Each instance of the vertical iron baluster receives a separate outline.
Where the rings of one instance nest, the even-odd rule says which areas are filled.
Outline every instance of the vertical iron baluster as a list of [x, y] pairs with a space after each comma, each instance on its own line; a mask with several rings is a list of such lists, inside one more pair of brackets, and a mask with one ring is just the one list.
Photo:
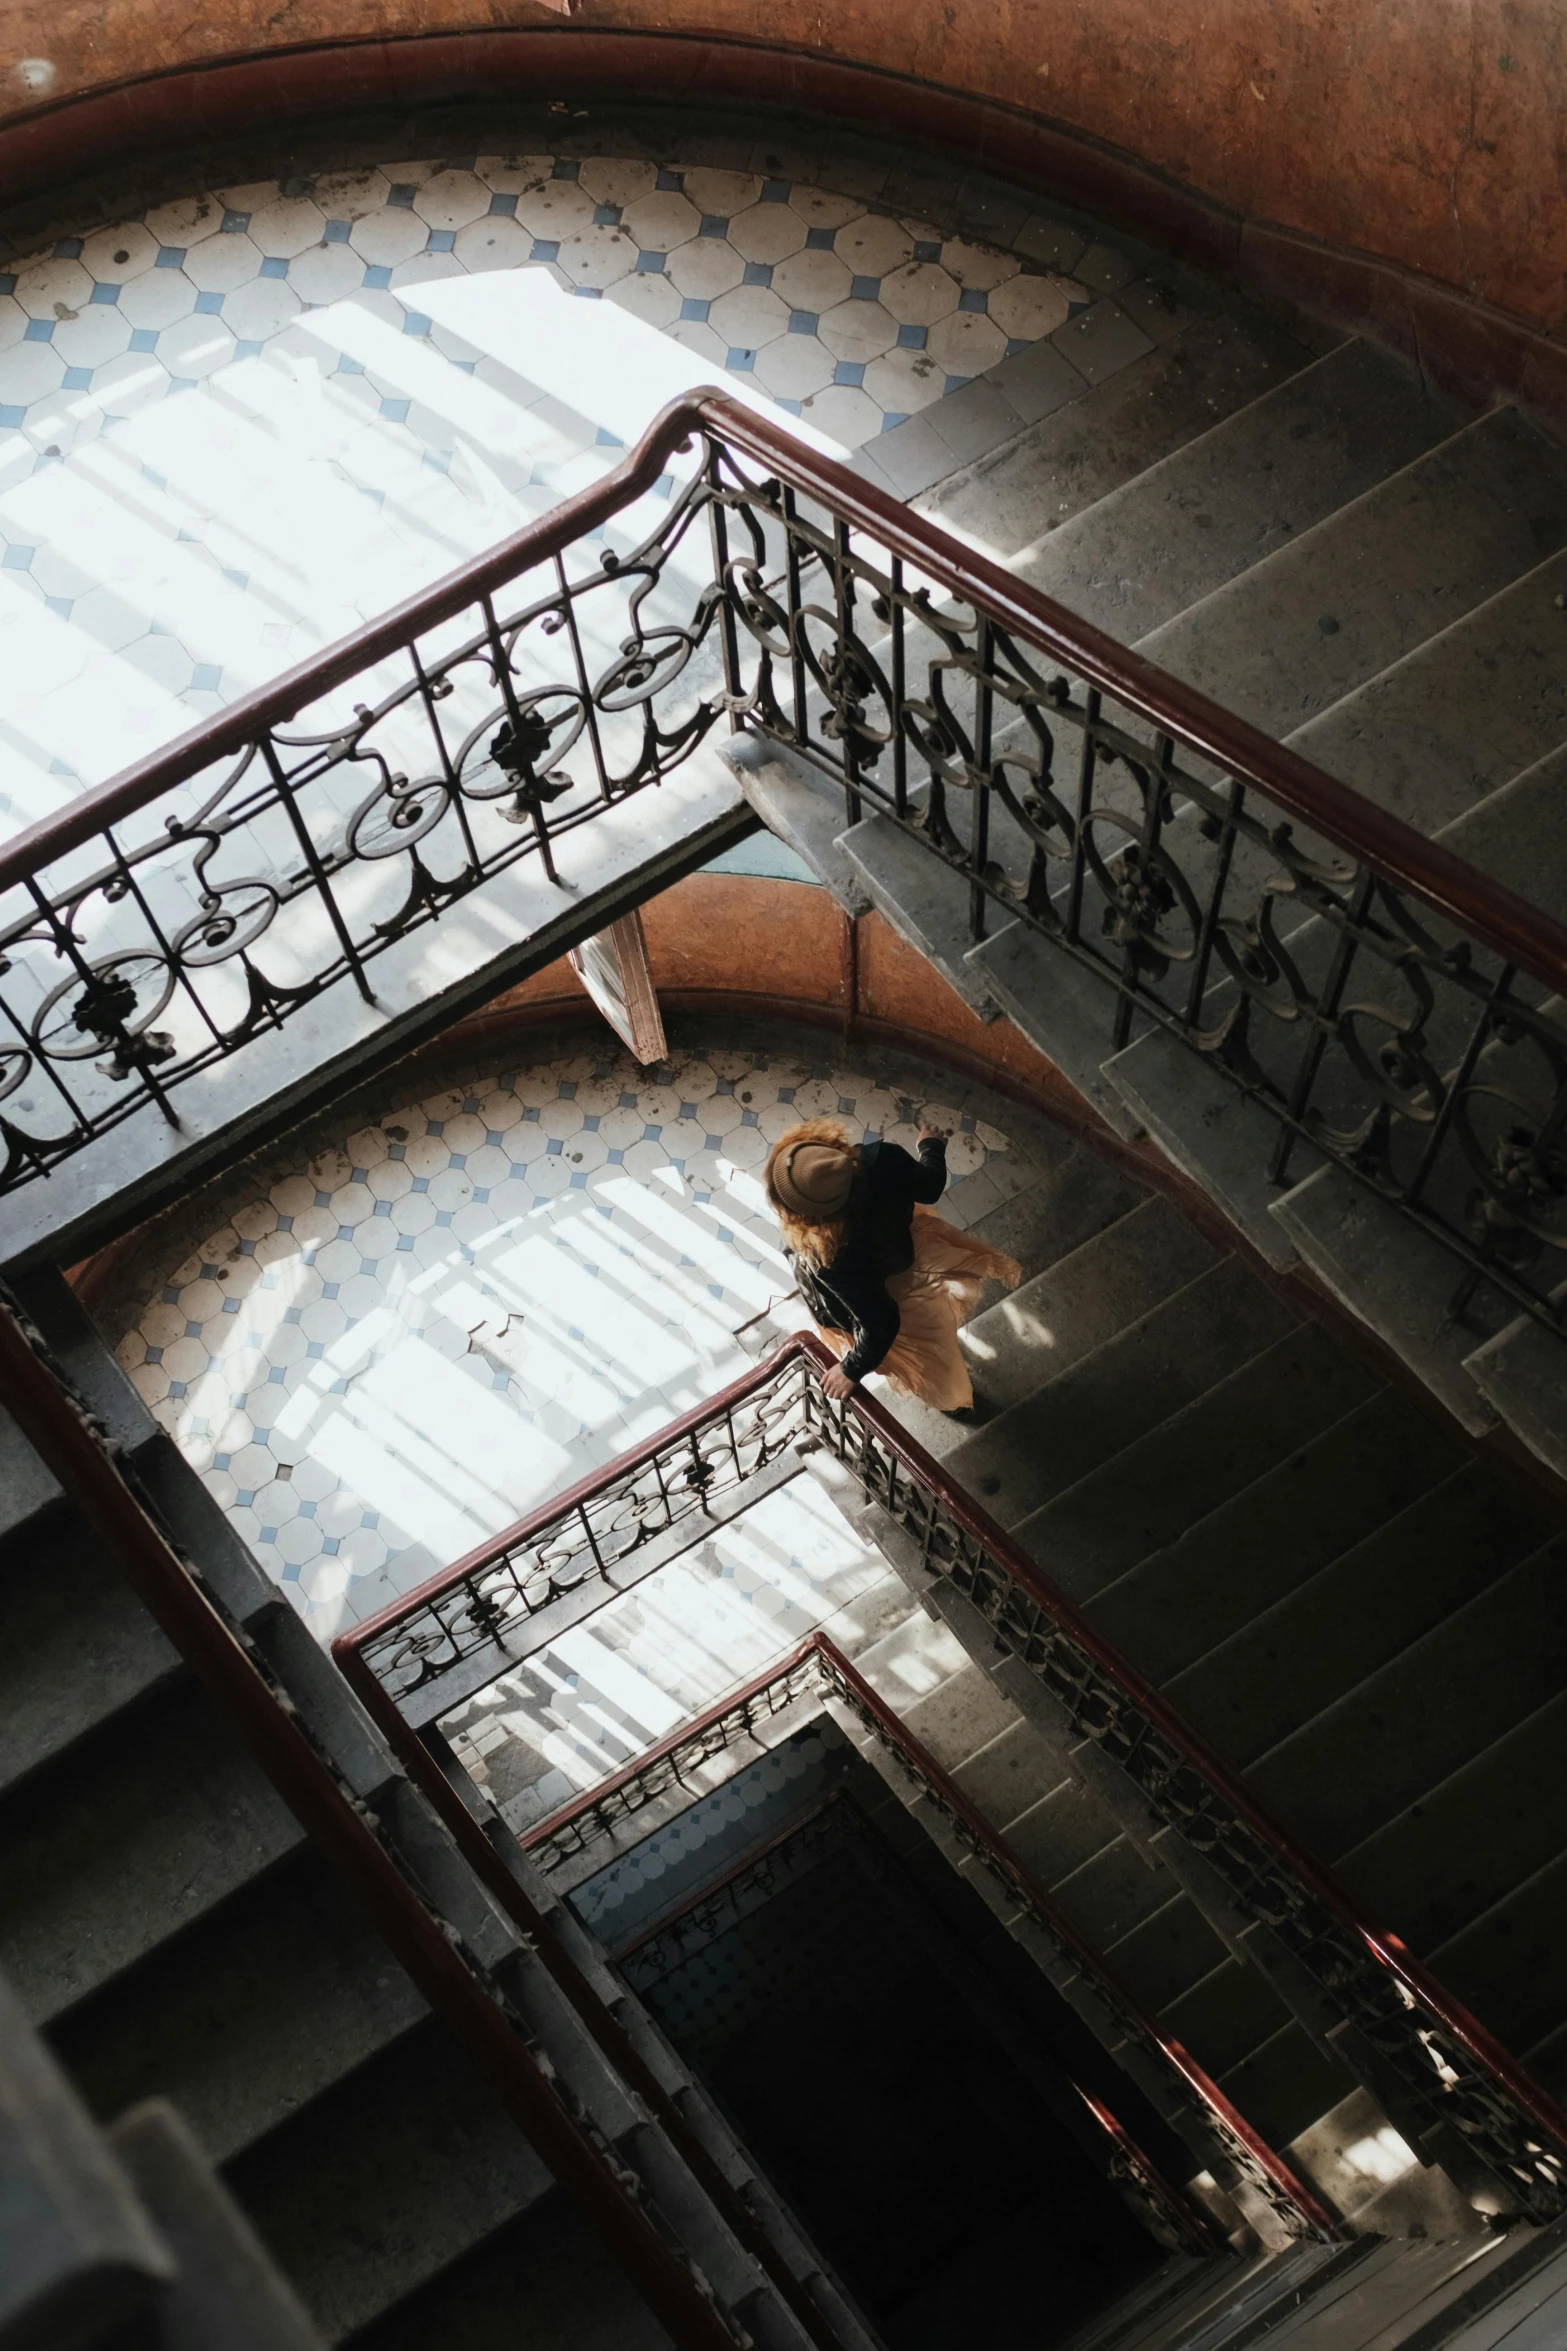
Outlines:
[[[554, 566], [583, 708], [585, 725], [595, 765], [601, 800], [607, 805], [614, 796], [603, 752], [597, 709], [591, 688], [576, 612], [577, 589], [568, 581], [563, 556], [557, 554]], [[591, 579], [585, 586], [598, 584]]]
[[718, 593], [720, 637], [732, 732], [740, 729], [739, 706], [744, 699], [740, 673], [739, 638], [733, 609], [728, 542], [727, 519], [719, 467], [720, 445], [710, 434], [705, 437], [705, 463], [710, 529], [712, 542], [714, 586]]
[[[58, 1075], [53, 1064], [35, 1043], [32, 1049], [33, 1065], [53, 1087], [82, 1137], [89, 1137], [93, 1130], [93, 1121], [76, 1099], [71, 1090]], [[6, 998], [0, 995], [0, 1007], [25, 1051], [28, 1037], [35, 1036]], [[28, 892], [44, 910], [53, 928], [53, 910], [34, 880], [29, 879]], [[14, 930], [5, 944], [13, 950], [22, 942]], [[8, 958], [0, 955], [0, 972], [9, 968]]]
[[436, 696], [424, 664], [417, 640], [412, 640], [407, 648], [425, 713], [436, 748], [463, 840], [470, 871], [477, 878], [482, 871], [482, 861], [471, 828], [458, 774], [452, 762], [435, 706]]
[[1376, 885], [1376, 876], [1364, 869], [1357, 879], [1326, 982], [1312, 1016], [1310, 1035], [1284, 1106], [1287, 1123], [1282, 1125], [1270, 1160], [1269, 1180], [1277, 1186], [1285, 1182], [1290, 1157], [1331, 1032], [1335, 1029], [1343, 991], [1359, 945], [1359, 926], [1364, 922]]
[[906, 654], [903, 562], [894, 554], [890, 563], [891, 617], [892, 629], [891, 670], [893, 750], [894, 764], [893, 782], [895, 815], [902, 821], [908, 816], [907, 745], [903, 720], [906, 695]]
[[[1139, 874], [1146, 888], [1152, 859], [1161, 839], [1173, 752], [1173, 738], [1161, 731], [1155, 737], [1155, 762], [1145, 794], [1143, 821], [1138, 844]], [[1128, 920], [1128, 935], [1123, 953], [1113, 1033], [1113, 1051], [1120, 1052], [1128, 1042], [1139, 984], [1140, 944]]]
[[214, 1042], [222, 1045], [223, 1034], [191, 984], [160, 924], [154, 915], [130, 864], [121, 849], [111, 829], [106, 827], [103, 834], [120, 874], [126, 893], [133, 897], [152, 935]]
[[794, 741], [803, 746], [808, 736], [808, 671], [804, 643], [805, 629], [798, 532], [799, 525], [797, 496], [792, 487], [785, 485], [783, 491], [783, 509], [785, 538], [786, 615], [788, 630], [794, 714]]
[[1101, 717], [1102, 699], [1098, 689], [1086, 689], [1079, 770], [1075, 831], [1072, 845], [1071, 874], [1065, 932], [1066, 938], [1075, 944], [1079, 939], [1086, 863], [1086, 841], [1096, 773], [1096, 731]]
[[851, 714], [843, 718], [842, 752], [844, 768], [845, 802], [849, 826], [860, 823], [863, 811], [858, 789], [859, 759], [852, 712], [855, 699], [850, 682], [853, 675], [852, 658], [847, 648], [853, 621], [853, 589], [850, 562], [849, 525], [834, 516], [833, 525], [835, 609], [838, 639], [837, 656], [837, 682], [841, 705]]
[[579, 1503], [576, 1514], [594, 1561], [595, 1568], [600, 1580], [608, 1580], [608, 1570], [585, 1506]]
[[[56, 948], [74, 968], [85, 990], [96, 990], [101, 983], [91, 964], [81, 953], [69, 920], [62, 922], [33, 875], [28, 875], [25, 883], [53, 935]], [[107, 1047], [116, 1039], [122, 1042], [124, 1051], [147, 1093], [157, 1104], [167, 1124], [178, 1129], [180, 1122], [162, 1086], [150, 1067], [137, 1058], [134, 1040], [128, 1027], [120, 1021], [103, 1041]]]
[[1412, 1178], [1403, 1195], [1406, 1205], [1416, 1204], [1452, 1123], [1458, 1101], [1469, 1081], [1488, 1037], [1506, 1014], [1505, 1000], [1516, 975], [1516, 966], [1504, 965], [1484, 1002], [1457, 1069], [1446, 1090]]
[[344, 954], [345, 961], [363, 1001], [374, 1006], [376, 1000], [366, 978], [361, 957], [352, 940], [330, 884], [327, 870], [297, 805], [293, 783], [284, 770], [270, 731], [261, 738], [261, 749], [280, 804], [288, 816], [306, 866]]
[[[480, 599], [495, 681], [501, 692], [513, 738], [520, 745], [523, 739], [524, 718], [517, 698], [511, 661], [500, 632], [491, 595], [486, 592]], [[530, 812], [536, 841], [546, 876], [553, 886], [560, 886], [542, 802], [536, 793], [532, 796]]]
[[970, 930], [974, 942], [984, 939], [986, 926], [986, 895], [983, 878], [988, 861], [988, 845], [994, 696], [991, 684], [992, 636], [990, 619], [982, 612], [977, 615], [975, 645], [977, 707], [974, 759], [970, 778], [974, 801], [971, 831]]
[[1232, 860], [1239, 819], [1244, 803], [1244, 789], [1236, 779], [1230, 779], [1228, 805], [1223, 819], [1219, 851], [1202, 919], [1182, 1026], [1190, 1030], [1197, 1026], [1202, 998], [1205, 994], [1213, 946]]

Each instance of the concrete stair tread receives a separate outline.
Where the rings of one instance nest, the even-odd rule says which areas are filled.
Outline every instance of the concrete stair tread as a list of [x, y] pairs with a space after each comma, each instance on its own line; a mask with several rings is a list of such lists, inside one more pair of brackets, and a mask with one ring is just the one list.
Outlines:
[[965, 960], [971, 942], [969, 885], [943, 859], [891, 817], [876, 813], [841, 831], [836, 844], [874, 906], [899, 935], [925, 957], [983, 1020], [997, 1018], [997, 1006]]
[[549, 2190], [551, 2177], [458, 2043], [431, 2017], [225, 2170], [229, 2184], [324, 2332], [333, 2340], [364, 2326]]
[[1224, 1260], [1081, 1361], [1048, 1388], [1012, 1407], [948, 1456], [954, 1472], [1004, 1523], [1016, 1524], [1051, 1498], [1273, 1342], [1295, 1318], [1235, 1260]]
[[39, 2022], [58, 2015], [302, 1843], [299, 1825], [194, 1684], [180, 1683], [141, 1712], [134, 1742], [108, 1731], [17, 1791], [0, 1816], [0, 1961]]
[[1205, 1522], [1280, 1460], [1369, 1398], [1370, 1377], [1318, 1324], [1298, 1325], [1235, 1366], [1014, 1527], [1017, 1540], [1073, 1598], [1095, 1613], [1099, 1592], [1194, 1524]]
[[1512, 1889], [1479, 1918], [1433, 1951], [1431, 1961], [1439, 1980], [1483, 2020], [1507, 2048], [1515, 2050], [1529, 2046], [1567, 2021], [1567, 1987], [1562, 1980], [1561, 1953], [1567, 1942], [1567, 1854], [1559, 1854], [1521, 1885]]
[[[1567, 737], [1567, 623], [1556, 600], [1567, 588], [1567, 555], [1543, 547], [1522, 575], [1416, 645], [1289, 736], [1290, 746], [1427, 835], [1435, 835], [1557, 750]], [[1559, 852], [1533, 876], [1535, 890], [1561, 868]]]
[[1297, 2020], [1287, 2014], [1277, 2030], [1219, 2076], [1220, 2087], [1269, 2143], [1281, 2150], [1329, 2111], [1354, 2087], [1352, 2075], [1320, 2046]]
[[1552, 1811], [1531, 1800], [1539, 1789], [1567, 1784], [1567, 1693], [1554, 1698], [1508, 1730], [1493, 1744], [1337, 1861], [1337, 1871], [1344, 1883], [1419, 1952], [1430, 1952], [1550, 1862], [1561, 1848], [1560, 1823]]
[[[1530, 1316], [1521, 1316], [1464, 1359], [1464, 1367], [1485, 1400], [1556, 1475], [1567, 1478], [1567, 1365], [1562, 1338]], [[1567, 1307], [1566, 1284], [1552, 1296], [1559, 1314]]]
[[1511, 411], [1497, 411], [1467, 426], [1142, 642], [1138, 650], [1270, 734], [1284, 738], [1553, 554], [1567, 541], [1567, 457]]
[[967, 1228], [990, 1246], [1018, 1259], [1028, 1277], [1046, 1269], [1128, 1214], [1147, 1196], [1129, 1175], [1085, 1146], [1079, 1146], [1025, 1189], [970, 1222]]
[[[1282, 1189], [1268, 1174], [1281, 1127], [1269, 1109], [1225, 1075], [1202, 1052], [1159, 1024], [1104, 1061], [1101, 1074], [1139, 1126], [1150, 1134], [1171, 1162], [1202, 1187], [1267, 1260], [1283, 1268], [1295, 1263], [1298, 1254], [1289, 1234], [1270, 1213]], [[1296, 1144], [1293, 1180], [1299, 1182], [1315, 1158], [1308, 1145]]]
[[1316, 1434], [1299, 1431], [1289, 1454], [1163, 1547], [1097, 1590], [1091, 1608], [1095, 1624], [1158, 1682], [1181, 1670], [1379, 1526], [1452, 1468], [1456, 1457], [1451, 1443], [1412, 1405], [1382, 1390]]
[[173, 2098], [213, 2161], [228, 2161], [389, 2044], [426, 2013], [423, 2001], [356, 1905], [312, 1852], [305, 1851], [257, 1878], [219, 1907], [82, 2003], [54, 2027], [55, 2047], [98, 2112], [111, 2115], [153, 2092]]
[[858, 915], [868, 910], [872, 902], [837, 843], [848, 821], [843, 789], [784, 746], [743, 730], [719, 747], [719, 756], [734, 775], [746, 799], [769, 830], [794, 848], [847, 913]]
[[1114, 1131], [1130, 1141], [1136, 1139], [1141, 1124], [1120, 1090], [1103, 1072], [1114, 1047], [1115, 999], [1106, 982], [1018, 919], [1004, 924], [966, 952], [973, 986], [983, 988], [1038, 1050], [1042, 1052]]
[[1311, 356], [1295, 338], [1263, 322], [1217, 319], [1199, 322], [1110, 378], [1091, 394], [1046, 419], [918, 501], [920, 510], [954, 534], [982, 543], [1027, 576], [1030, 544], [1306, 366]]
[[1164, 1685], [1164, 1696], [1221, 1752], [1242, 1765], [1289, 1739], [1319, 1713], [1463, 1609], [1548, 1537], [1543, 1515], [1474, 1464], [1433, 1489]]
[[1372, 343], [1357, 340], [1343, 344], [1105, 496], [1017, 558], [1015, 566], [1030, 583], [1124, 643], [1135, 643], [1454, 433], [1462, 419], [1453, 405], [1427, 393], [1415, 377]]
[[1271, 1750], [1247, 1761], [1247, 1778], [1264, 1801], [1282, 1814], [1306, 1844], [1329, 1859], [1364, 1842], [1374, 1829], [1439, 1785], [1514, 1724], [1567, 1687], [1567, 1621], [1557, 1603], [1567, 1538], [1561, 1538], [1526, 1555], [1478, 1596]]
[[1149, 1308], [1186, 1285], [1216, 1260], [1220, 1252], [1165, 1200], [1155, 1196], [968, 1322], [961, 1341], [976, 1385], [993, 1408], [1004, 1408], [1049, 1382]]
[[61, 1500], [15, 1533], [0, 1552], [0, 1791], [49, 1764], [121, 1710], [168, 1682], [181, 1670], [179, 1659], [164, 1634], [75, 1514]]

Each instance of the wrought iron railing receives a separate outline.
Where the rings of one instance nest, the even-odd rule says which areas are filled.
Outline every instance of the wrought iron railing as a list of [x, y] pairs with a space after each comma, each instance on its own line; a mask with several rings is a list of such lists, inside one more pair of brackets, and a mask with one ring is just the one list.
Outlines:
[[[750, 1429], [771, 1449], [827, 1450], [917, 1549], [924, 1571], [961, 1595], [1054, 1699], [1071, 1734], [1110, 1757], [1151, 1813], [1202, 1860], [1235, 1910], [1264, 1929], [1310, 1991], [1314, 2031], [1327, 2016], [1342, 2057], [1390, 2107], [1407, 2136], [1454, 2128], [1475, 2159], [1535, 2217], [1567, 2213], [1567, 2114], [1390, 1933], [1363, 1917], [1350, 1896], [1264, 1807], [1022, 1550], [863, 1389], [840, 1405], [824, 1395], [818, 1377], [833, 1361], [822, 1340], [801, 1332], [705, 1408], [595, 1474], [571, 1500], [575, 1510], [591, 1486], [596, 1510], [611, 1512], [623, 1495], [633, 1523], [657, 1459], [672, 1486], [694, 1458], [714, 1466], [702, 1490], [712, 1499], [742, 1478]], [[492, 1566], [504, 1601], [538, 1520], [526, 1522], [334, 1643], [334, 1655], [416, 1769], [430, 1765], [382, 1674], [426, 1676], [455, 1630], [464, 1650], [466, 1696], [488, 1643], [489, 1679], [514, 1662], [504, 1625], [485, 1630]], [[594, 1790], [594, 1802], [613, 1810], [639, 1773], [689, 1769], [704, 1738], [723, 1735], [700, 1724]], [[424, 1721], [439, 1713], [438, 1684], [417, 1689]], [[545, 1822], [534, 1843], [557, 1832]]]
[[[825, 1859], [848, 1853], [857, 1877], [869, 1880], [895, 1915], [908, 1898], [893, 1857], [841, 1786], [716, 1877], [622, 1950], [611, 1954], [623, 1977], [641, 1997]], [[1106, 2102], [1068, 2073], [1080, 2143], [1090, 2148], [1098, 2170], [1121, 2189], [1155, 2237], [1169, 2249], [1205, 2256], [1224, 2250], [1226, 2239], [1210, 2210], [1171, 2182]], [[1206, 2161], [1216, 2160], [1232, 2179], [1266, 2194], [1276, 2219], [1287, 2224], [1291, 2234], [1324, 2234], [1329, 2220], [1307, 2196], [1304, 2210], [1292, 2199], [1301, 2184], [1289, 2173], [1289, 2190], [1264, 2169], [1242, 2127], [1216, 2128], [1209, 2111], [1194, 2100], [1191, 2118]], [[926, 1781], [921, 1792], [933, 1796], [933, 1784]]]
[[1085, 1978], [1112, 2020], [1117, 2037], [1160, 2082], [1167, 2111], [1185, 2123], [1189, 2143], [1225, 2177], [1268, 2206], [1291, 2235], [1333, 2236], [1337, 2225], [1279, 2154], [1263, 2141], [1190, 2054], [1155, 2022], [991, 1825], [828, 1636], [818, 1631], [790, 1655], [627, 1766], [523, 1834], [523, 1847], [549, 1871], [584, 1852], [674, 1788], [700, 1793], [692, 1779], [713, 1759], [742, 1742], [752, 1742], [767, 1722], [813, 1698], [827, 1698], [848, 1712], [915, 1788], [965, 1854], [1043, 1941], [1059, 1976]]
[[[724, 714], [791, 745], [842, 785], [847, 818], [882, 812], [961, 879], [976, 942], [1000, 914], [1101, 981], [1107, 1055], [1149, 1026], [1176, 1037], [1268, 1116], [1261, 1174], [1278, 1182], [1330, 1161], [1441, 1242], [1466, 1290], [1482, 1277], [1553, 1329], [1567, 1255], [1567, 930], [1461, 860], [732, 400], [710, 392], [675, 402], [616, 472], [473, 564], [0, 850], [0, 1184], [25, 1182], [142, 1107], [177, 1121], [179, 1085], [340, 985], [371, 995], [377, 957], [522, 859], [551, 876], [555, 843], [679, 766]], [[621, 555], [590, 543], [657, 486], [664, 517]]]

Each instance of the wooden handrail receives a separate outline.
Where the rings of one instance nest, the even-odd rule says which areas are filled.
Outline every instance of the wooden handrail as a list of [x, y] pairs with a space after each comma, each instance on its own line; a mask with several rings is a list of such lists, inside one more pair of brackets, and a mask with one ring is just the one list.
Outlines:
[[682, 396], [665, 406], [627, 457], [602, 480], [314, 658], [296, 667], [0, 847], [0, 887], [15, 884], [256, 738], [325, 693], [500, 586], [557, 555], [651, 487], [696, 432], [765, 462], [782, 480], [873, 535], [930, 579], [1224, 770], [1439, 917], [1559, 994], [1567, 987], [1567, 927], [1248, 722], [1081, 619], [836, 462], [815, 452], [776, 423], [714, 388]]

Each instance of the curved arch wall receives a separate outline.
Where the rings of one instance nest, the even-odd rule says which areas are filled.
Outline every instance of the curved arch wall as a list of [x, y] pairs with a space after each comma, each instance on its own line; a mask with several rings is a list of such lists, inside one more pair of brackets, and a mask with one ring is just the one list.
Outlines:
[[138, 156], [294, 120], [476, 97], [541, 101], [629, 98], [787, 108], [889, 131], [1033, 183], [1328, 317], [1403, 348], [1452, 389], [1567, 418], [1567, 349], [1554, 336], [1567, 311], [1567, 19], [1556, 0], [991, 0], [983, 7], [933, 0], [685, 0], [317, 0], [234, 0], [222, 11], [168, 8], [165, 0], [12, 0], [0, 127], [0, 200], [20, 199]]

